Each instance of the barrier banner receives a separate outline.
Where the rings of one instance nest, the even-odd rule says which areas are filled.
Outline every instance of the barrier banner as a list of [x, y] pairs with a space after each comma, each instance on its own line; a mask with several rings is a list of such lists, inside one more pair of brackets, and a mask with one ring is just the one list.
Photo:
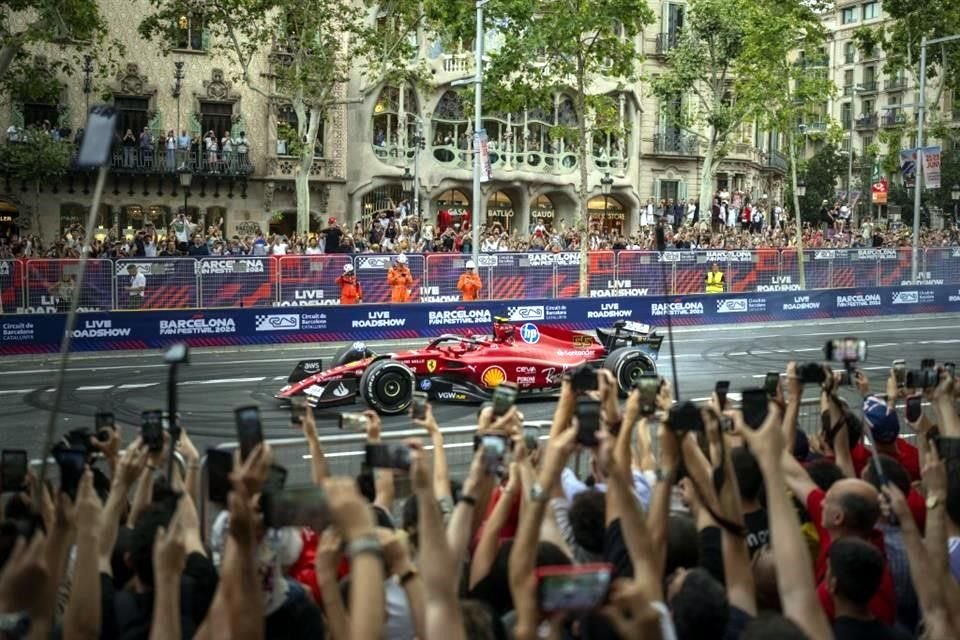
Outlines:
[[75, 296], [79, 295], [79, 307], [81, 311], [107, 311], [113, 308], [113, 275], [114, 263], [109, 260], [92, 259], [87, 261], [82, 291], [77, 291], [76, 278], [79, 271], [79, 261], [67, 259], [32, 259], [27, 261], [26, 274], [26, 307], [20, 312], [31, 313], [54, 313], [65, 310]]
[[[388, 273], [395, 260], [397, 255], [369, 255], [363, 254], [354, 257], [354, 268], [363, 292], [363, 299], [365, 303], [388, 303], [391, 299], [391, 290], [388, 280]], [[408, 287], [410, 302], [418, 302], [420, 298], [420, 288], [423, 282], [425, 259], [423, 255], [412, 255], [407, 255], [409, 268], [413, 281]]]
[[124, 309], [137, 308], [129, 295], [130, 277], [128, 270], [128, 265], [135, 265], [139, 273], [145, 276], [146, 284], [142, 309], [171, 309], [194, 308], [199, 306], [197, 269], [199, 264], [194, 258], [135, 258], [117, 260], [115, 264], [115, 276], [117, 308]]
[[24, 274], [24, 262], [20, 260], [1, 260], [0, 265], [0, 311], [7, 312], [22, 310], [24, 290], [23, 284]]
[[[956, 247], [930, 248], [924, 251], [923, 258], [917, 280], [931, 285], [954, 284], [960, 284], [960, 248]], [[910, 276], [908, 271], [908, 277], [901, 281], [901, 284], [909, 284]]]
[[[428, 284], [421, 287], [420, 296], [421, 302], [446, 302], [459, 301], [462, 296], [457, 286], [460, 276], [464, 273], [466, 262], [471, 259], [470, 254], [454, 253], [438, 253], [426, 255], [425, 270], [425, 279]], [[477, 273], [481, 280], [480, 299], [486, 299], [490, 297], [489, 289], [490, 285], [491, 271], [490, 263], [497, 261], [488, 259], [492, 256], [481, 255]]]
[[[806, 320], [884, 315], [960, 312], [960, 286], [913, 286], [794, 292], [761, 292], [706, 295], [627, 297], [612, 299], [593, 298], [484, 301], [469, 303], [391, 304], [372, 306], [328, 306], [313, 308], [267, 308], [191, 311], [84, 313], [78, 318], [73, 345], [77, 351], [158, 348], [183, 340], [195, 347], [258, 344], [333, 342], [362, 340], [423, 339], [445, 333], [488, 334], [495, 316], [505, 316], [516, 322], [551, 324], [587, 331], [610, 326], [617, 320], [631, 320], [663, 327], [669, 314], [676, 326]], [[64, 327], [65, 313], [0, 316], [0, 355], [56, 352]]]
[[273, 306], [276, 299], [276, 271], [277, 259], [269, 257], [212, 257], [200, 259], [196, 266], [196, 272], [199, 277], [200, 289], [200, 306], [206, 308], [229, 307], [266, 307]]
[[325, 254], [305, 256], [284, 256], [279, 259], [279, 300], [275, 306], [319, 306], [339, 304], [340, 291], [336, 281], [343, 273], [344, 264], [352, 263], [350, 256], [345, 254]]
[[672, 287], [672, 264], [663, 264], [662, 272], [658, 252], [630, 251], [619, 251], [617, 257], [616, 287], [605, 287], [601, 293], [591, 288], [591, 297], [605, 297], [662, 295], [668, 292], [668, 287]]

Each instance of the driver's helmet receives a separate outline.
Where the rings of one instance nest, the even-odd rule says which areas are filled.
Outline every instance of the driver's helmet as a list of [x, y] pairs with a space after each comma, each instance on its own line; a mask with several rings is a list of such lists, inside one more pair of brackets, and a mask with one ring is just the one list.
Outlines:
[[509, 323], [498, 322], [494, 324], [493, 330], [495, 342], [505, 342], [512, 341], [515, 331], [515, 327]]

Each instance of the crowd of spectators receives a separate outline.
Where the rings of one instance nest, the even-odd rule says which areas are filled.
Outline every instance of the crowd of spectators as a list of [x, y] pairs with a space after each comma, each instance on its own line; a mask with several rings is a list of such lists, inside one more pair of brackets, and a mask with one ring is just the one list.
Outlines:
[[[273, 511], [285, 490], [267, 442], [234, 457], [227, 496], [208, 536], [197, 506], [201, 501], [200, 454], [184, 432], [174, 446], [181, 463], [168, 466], [172, 437], [150, 448], [138, 437], [122, 448], [120, 429], [69, 433], [55, 451], [80, 451], [87, 462], [76, 490], [59, 491], [31, 475], [18, 477], [7, 470], [0, 541], [0, 635], [5, 638], [180, 638], [390, 640], [583, 639], [706, 640], [891, 640], [960, 638], [960, 421], [955, 404], [960, 385], [949, 366], [935, 367], [925, 389], [907, 389], [892, 369], [883, 394], [876, 394], [862, 370], [851, 373], [864, 405], [855, 409], [839, 398], [840, 376], [824, 366], [820, 389], [821, 428], [809, 435], [797, 428], [804, 388], [797, 364], [791, 362], [762, 415], [745, 414], [715, 397], [699, 410], [675, 404], [670, 383], [662, 381], [653, 407], [634, 389], [622, 403], [612, 374], [597, 372], [597, 391], [578, 391], [564, 380], [548, 434], [531, 434], [516, 406], [497, 417], [489, 406], [479, 412], [475, 453], [465, 477], [451, 479], [442, 430], [430, 410], [414, 422], [429, 443], [408, 439], [386, 468], [363, 468], [357, 477], [331, 477], [312, 411], [300, 420], [313, 485], [297, 491], [299, 510]], [[909, 420], [910, 434], [902, 434], [896, 405], [919, 395], [932, 407]], [[598, 430], [584, 429], [582, 402], [600, 404]], [[383, 437], [377, 414], [367, 412], [366, 442], [377, 445]], [[580, 479], [568, 465], [576, 453], [589, 459], [589, 477]], [[297, 521], [284, 527], [269, 527], [264, 512], [274, 517]]]

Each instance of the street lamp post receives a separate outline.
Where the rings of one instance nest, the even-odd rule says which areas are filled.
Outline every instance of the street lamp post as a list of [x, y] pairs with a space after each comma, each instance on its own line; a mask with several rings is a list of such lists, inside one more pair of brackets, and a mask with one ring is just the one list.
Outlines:
[[613, 180], [609, 172], [606, 172], [604, 176], [601, 180], [601, 190], [604, 200], [604, 204], [603, 217], [601, 221], [601, 231], [603, 231], [606, 221], [608, 206], [608, 198], [612, 190]]
[[481, 198], [481, 173], [482, 169], [479, 145], [479, 131], [482, 127], [482, 90], [483, 68], [484, 29], [483, 20], [483, 7], [490, 0], [475, 0], [476, 16], [475, 50], [474, 103], [474, 145], [473, 190], [472, 198], [473, 218], [471, 226], [472, 252], [472, 258], [475, 264], [479, 265], [479, 229]]
[[425, 140], [423, 132], [422, 120], [418, 117], [416, 120], [417, 124], [416, 133], [413, 138], [414, 148], [414, 167], [412, 179], [413, 203], [413, 214], [419, 221], [420, 211], [419, 180], [419, 152], [425, 148]]
[[182, 167], [180, 170], [178, 175], [180, 184], [183, 188], [184, 192], [184, 216], [187, 217], [188, 213], [188, 204], [189, 190], [191, 185], [193, 174], [187, 167]]
[[954, 184], [951, 190], [951, 199], [952, 199], [954, 208], [953, 213], [953, 223], [955, 227], [960, 223], [960, 219], [958, 219], [958, 201], [960, 201], [960, 184]]
[[800, 285], [801, 289], [805, 289], [805, 269], [803, 255], [802, 230], [802, 216], [799, 207], [799, 199], [805, 197], [806, 189], [805, 177], [801, 175], [796, 178], [796, 191], [798, 207], [796, 213], [796, 236]]
[[83, 73], [84, 71], [83, 91], [85, 98], [85, 108], [88, 113], [89, 111], [89, 96], [92, 91], [93, 86], [92, 81], [93, 64], [91, 55], [87, 54], [84, 57], [84, 62], [82, 68]]
[[918, 278], [919, 232], [919, 227], [923, 173], [924, 123], [926, 106], [926, 79], [927, 47], [931, 45], [960, 40], [960, 34], [927, 40], [924, 36], [921, 42], [919, 80], [919, 92], [917, 106], [917, 142], [913, 223], [913, 244], [911, 281], [916, 282]]
[[409, 168], [405, 168], [402, 176], [401, 177], [401, 184], [404, 195], [411, 194], [412, 196], [412, 190], [414, 189], [415, 177], [410, 173]]
[[174, 61], [175, 71], [174, 75], [175, 83], [173, 90], [173, 97], [177, 99], [177, 122], [176, 135], [179, 136], [181, 129], [181, 105], [180, 98], [182, 91], [182, 82], [185, 76], [183, 69], [184, 63], [181, 61]]

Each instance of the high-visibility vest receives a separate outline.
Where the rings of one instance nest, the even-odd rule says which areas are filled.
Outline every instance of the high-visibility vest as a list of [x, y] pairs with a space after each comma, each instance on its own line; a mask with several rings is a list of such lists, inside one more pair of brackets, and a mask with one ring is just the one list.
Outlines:
[[706, 280], [706, 293], [722, 293], [724, 290], [724, 282], [723, 278], [724, 276], [723, 272], [711, 272], [713, 271], [707, 273]]

